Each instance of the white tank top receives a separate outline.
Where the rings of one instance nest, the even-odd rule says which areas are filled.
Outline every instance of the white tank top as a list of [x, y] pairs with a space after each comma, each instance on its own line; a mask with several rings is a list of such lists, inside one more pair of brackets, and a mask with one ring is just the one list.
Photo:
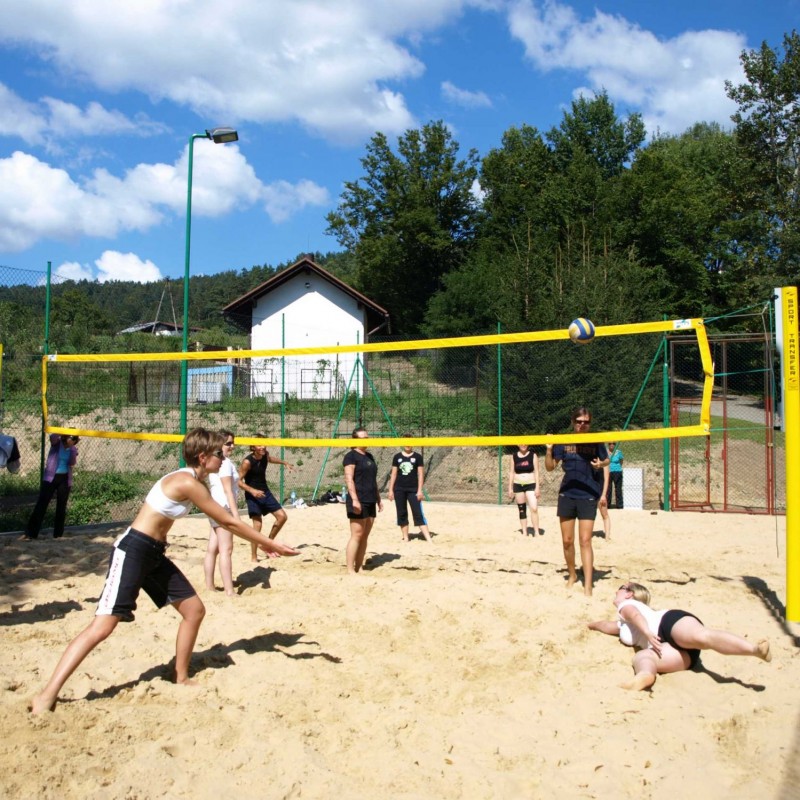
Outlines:
[[162, 482], [165, 478], [170, 476], [179, 472], [186, 472], [196, 478], [195, 470], [189, 467], [185, 467], [165, 475], [154, 484], [145, 499], [145, 503], [156, 511], [169, 519], [175, 520], [184, 516], [189, 513], [192, 505], [192, 500], [178, 501], [174, 500], [166, 496], [162, 488]]

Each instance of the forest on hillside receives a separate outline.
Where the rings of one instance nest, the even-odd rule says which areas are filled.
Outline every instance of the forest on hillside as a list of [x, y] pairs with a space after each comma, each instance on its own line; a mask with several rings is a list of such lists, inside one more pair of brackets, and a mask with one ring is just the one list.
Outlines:
[[[404, 133], [394, 146], [382, 132], [372, 136], [362, 160], [363, 175], [347, 182], [336, 207], [328, 215], [328, 231], [342, 250], [310, 254], [315, 261], [390, 311], [393, 335], [410, 337], [460, 335], [495, 331], [558, 328], [580, 314], [601, 325], [676, 317], [713, 317], [769, 299], [773, 286], [798, 283], [800, 267], [800, 36], [793, 30], [775, 49], [766, 43], [740, 55], [746, 82], [726, 87], [737, 106], [730, 129], [702, 122], [702, 109], [697, 109], [698, 122], [679, 136], [648, 133], [639, 114], [621, 115], [606, 94], [574, 100], [558, 125], [545, 133], [527, 125], [510, 128], [490, 153], [464, 152], [444, 121], [434, 121]], [[156, 283], [65, 281], [53, 285], [49, 348], [59, 352], [180, 349], [180, 338], [120, 337], [115, 333], [140, 321], [163, 320], [182, 319], [182, 281]], [[221, 308], [287, 266], [289, 262], [191, 277], [189, 317], [194, 339], [222, 346], [247, 343], [243, 327], [221, 317]], [[39, 286], [0, 286], [0, 325], [7, 354], [38, 354], [42, 345], [45, 288]], [[748, 323], [733, 317], [716, 323], [729, 329]]]

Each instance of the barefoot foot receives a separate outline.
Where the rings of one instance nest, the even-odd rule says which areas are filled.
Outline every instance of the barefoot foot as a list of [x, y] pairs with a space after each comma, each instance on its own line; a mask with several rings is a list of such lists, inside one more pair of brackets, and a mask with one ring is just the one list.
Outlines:
[[648, 689], [652, 687], [656, 680], [656, 676], [650, 673], [640, 673], [634, 677], [632, 681], [621, 683], [620, 687], [627, 690], [639, 691]]
[[35, 715], [40, 715], [48, 712], [52, 712], [55, 708], [56, 702], [56, 698], [52, 698], [48, 697], [43, 694], [39, 694], [32, 699], [29, 705], [29, 711]]
[[770, 644], [768, 640], [762, 638], [756, 645], [755, 655], [766, 662], [770, 662], [772, 658], [770, 650]]

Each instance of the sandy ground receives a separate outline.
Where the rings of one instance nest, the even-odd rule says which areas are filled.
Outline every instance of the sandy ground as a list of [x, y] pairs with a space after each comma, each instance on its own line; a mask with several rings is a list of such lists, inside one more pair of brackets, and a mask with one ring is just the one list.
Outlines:
[[[523, 537], [516, 530], [515, 508], [431, 503], [425, 504], [435, 541], [401, 543], [392, 512], [383, 512], [372, 535], [366, 569], [358, 578], [345, 575], [346, 520], [341, 505], [292, 510], [281, 538], [301, 547], [302, 556], [250, 564], [248, 544], [238, 541], [233, 555], [240, 596], [202, 592], [208, 610], [192, 663], [199, 689], [168, 683], [178, 616], [169, 608], [158, 613], [143, 594], [135, 623], [122, 626], [75, 672], [55, 712], [36, 719], [26, 712], [27, 701], [49, 675], [68, 640], [89, 622], [102, 585], [109, 544], [119, 529], [72, 531], [61, 541], [24, 542], [0, 536], [4, 569], [0, 581], [0, 796], [4, 798], [376, 798], [674, 798], [795, 798], [800, 796], [798, 715], [800, 692], [797, 628], [782, 622], [784, 590], [783, 518], [613, 510], [613, 539], [594, 538], [597, 582], [592, 599], [566, 587], [555, 509], [542, 509], [543, 536]], [[685, 607], [713, 626], [772, 641], [773, 663], [706, 653], [700, 670], [661, 677], [652, 692], [631, 693], [616, 686], [629, 677], [632, 652], [613, 638], [586, 630], [588, 620], [614, 617], [611, 600], [618, 585], [630, 577], [650, 586], [655, 607]], [[169, 552], [199, 589], [208, 524], [202, 517], [176, 523]]]

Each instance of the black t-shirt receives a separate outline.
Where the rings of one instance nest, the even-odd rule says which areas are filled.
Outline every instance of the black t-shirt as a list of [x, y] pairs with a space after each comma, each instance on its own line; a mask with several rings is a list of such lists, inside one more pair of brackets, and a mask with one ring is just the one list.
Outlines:
[[[357, 496], [360, 503], [375, 503], [378, 499], [377, 474], [377, 465], [371, 453], [363, 454], [352, 448], [343, 458], [343, 466], [355, 465], [354, 482]], [[348, 494], [348, 501], [351, 499]]]
[[266, 472], [269, 461], [267, 452], [261, 459], [257, 459], [253, 454], [246, 456], [244, 460], [248, 462], [250, 466], [244, 478], [244, 483], [254, 489], [262, 491], [267, 491]]
[[410, 454], [403, 452], [399, 452], [393, 457], [392, 466], [397, 468], [398, 471], [394, 486], [400, 488], [417, 491], [418, 486], [418, 469], [424, 466], [423, 456], [415, 451]]
[[598, 443], [581, 443], [569, 445], [555, 445], [552, 452], [553, 458], [561, 462], [564, 473], [559, 492], [575, 499], [599, 499], [602, 492], [603, 480], [603, 470], [593, 470], [591, 461], [597, 458], [604, 460], [608, 458], [607, 450], [604, 444]]

